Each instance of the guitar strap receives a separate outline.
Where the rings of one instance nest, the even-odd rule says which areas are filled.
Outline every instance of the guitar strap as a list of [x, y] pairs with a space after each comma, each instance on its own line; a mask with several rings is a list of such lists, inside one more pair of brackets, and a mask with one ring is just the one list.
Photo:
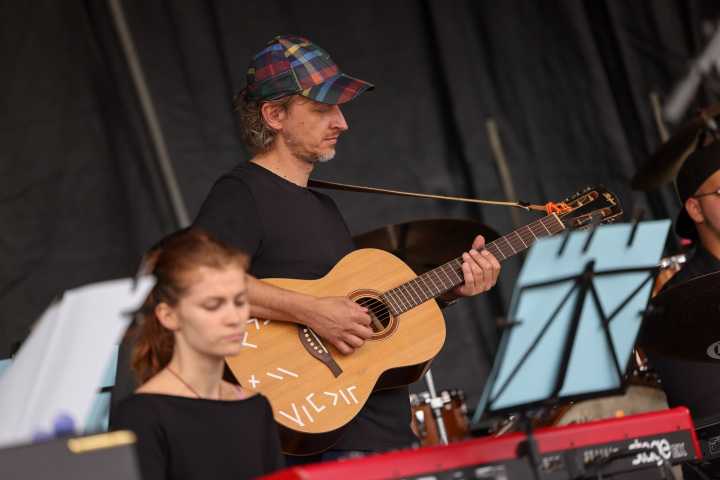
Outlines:
[[318, 180], [308, 179], [308, 187], [322, 188], [336, 190], [402, 196], [429, 198], [458, 201], [496, 205], [508, 206], [520, 208], [526, 211], [539, 210], [550, 212], [554, 205], [550, 203], [544, 206], [534, 205], [527, 202], [507, 202], [462, 198], [428, 194], [415, 193], [384, 189], [370, 187], [356, 186], [337, 183]]

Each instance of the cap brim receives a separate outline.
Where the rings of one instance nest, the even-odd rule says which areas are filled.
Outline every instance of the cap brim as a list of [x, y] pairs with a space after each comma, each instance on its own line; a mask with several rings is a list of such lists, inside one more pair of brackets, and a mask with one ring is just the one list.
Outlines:
[[298, 93], [306, 97], [319, 102], [329, 104], [341, 104], [352, 100], [365, 91], [374, 89], [375, 86], [367, 82], [344, 74], [340, 74], [321, 83]]

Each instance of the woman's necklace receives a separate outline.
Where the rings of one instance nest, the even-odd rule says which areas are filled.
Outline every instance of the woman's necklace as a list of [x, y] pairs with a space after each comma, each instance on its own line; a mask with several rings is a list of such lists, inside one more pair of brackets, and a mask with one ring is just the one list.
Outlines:
[[[192, 392], [199, 398], [202, 399], [203, 397], [190, 385], [168, 366], [164, 367], [174, 376], [186, 387]], [[218, 400], [222, 400], [222, 384], [220, 384], [218, 391]]]

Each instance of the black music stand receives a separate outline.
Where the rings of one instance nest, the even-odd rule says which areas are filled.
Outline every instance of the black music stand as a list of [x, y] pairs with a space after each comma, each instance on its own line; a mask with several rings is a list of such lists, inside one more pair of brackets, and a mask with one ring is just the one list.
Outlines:
[[[644, 317], [670, 224], [669, 220], [602, 226], [589, 231], [574, 232], [564, 236], [542, 240], [531, 248], [517, 282], [497, 356], [473, 420], [477, 422], [482, 414], [492, 417], [499, 414], [514, 413], [519, 415], [527, 432], [531, 434], [528, 419], [534, 410], [548, 409], [560, 403], [624, 393], [627, 387], [624, 372]], [[537, 459], [530, 457], [535, 466]]]

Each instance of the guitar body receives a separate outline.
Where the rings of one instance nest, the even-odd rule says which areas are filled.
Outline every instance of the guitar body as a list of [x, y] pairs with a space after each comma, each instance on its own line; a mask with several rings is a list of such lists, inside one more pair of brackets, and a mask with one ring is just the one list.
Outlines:
[[[225, 360], [242, 387], [259, 392], [269, 398], [280, 433], [284, 452], [294, 454], [312, 454], [328, 448], [338, 441], [373, 391], [410, 384], [422, 378], [444, 343], [445, 326], [443, 317], [435, 301], [427, 301], [402, 314], [390, 316], [390, 321], [376, 327], [374, 336], [352, 354], [344, 355], [327, 342], [318, 343], [311, 332], [301, 332], [296, 324], [257, 318], [250, 320], [242, 352]], [[373, 301], [372, 309], [382, 308], [380, 294], [416, 277], [415, 273], [394, 255], [381, 250], [361, 249], [346, 256], [323, 278], [316, 280], [268, 279], [264, 281], [285, 289], [315, 296], [344, 296], [357, 301], [361, 299]], [[342, 372], [336, 376], [328, 365], [309, 352], [306, 346], [314, 351], [326, 349]]]

